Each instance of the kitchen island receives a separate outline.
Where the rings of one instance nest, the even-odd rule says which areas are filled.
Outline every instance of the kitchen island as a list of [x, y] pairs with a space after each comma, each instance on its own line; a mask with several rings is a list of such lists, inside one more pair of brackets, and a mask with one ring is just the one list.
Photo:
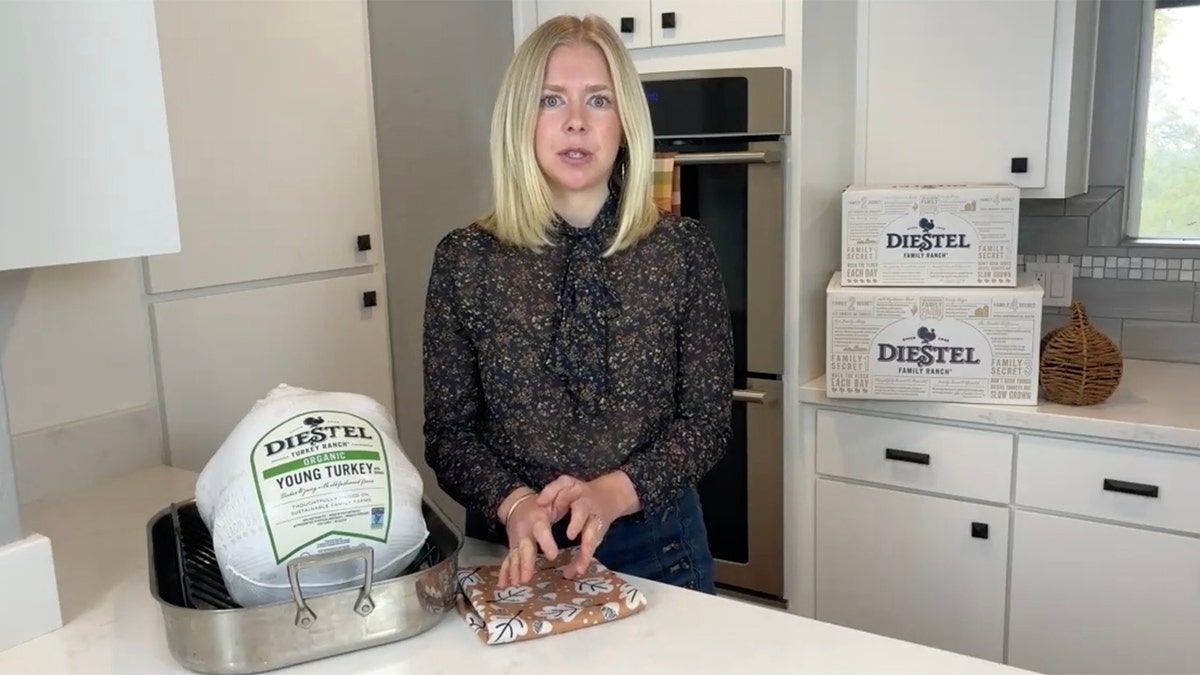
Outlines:
[[[492, 646], [482, 644], [457, 613], [451, 612], [430, 631], [399, 642], [275, 671], [295, 675], [335, 672], [402, 673], [569, 672], [573, 673], [652, 672], [920, 673], [924, 675], [976, 673], [1014, 674], [1022, 671], [994, 663], [840, 627], [735, 600], [706, 595], [634, 578], [649, 600], [645, 612], [613, 623], [522, 643]], [[190, 672], [175, 662], [167, 649], [160, 608], [149, 593], [145, 525], [152, 515], [172, 502], [192, 498], [196, 474], [168, 467], [158, 467], [129, 475], [71, 497], [26, 505], [26, 526], [52, 539], [64, 622], [62, 629], [0, 653], [0, 673], [15, 675], [101, 674], [139, 675]], [[465, 565], [495, 561], [496, 548], [468, 540], [459, 559]]]

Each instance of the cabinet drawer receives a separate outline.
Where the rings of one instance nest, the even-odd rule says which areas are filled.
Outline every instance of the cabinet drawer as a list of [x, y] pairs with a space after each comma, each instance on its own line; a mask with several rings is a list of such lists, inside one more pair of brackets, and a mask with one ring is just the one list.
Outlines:
[[1195, 487], [1200, 484], [1200, 457], [1104, 444], [1023, 435], [1019, 438], [1015, 498], [1018, 505], [1200, 534], [1200, 492]]
[[1011, 486], [1013, 437], [1007, 433], [954, 427], [931, 423], [892, 419], [861, 414], [822, 410], [817, 413], [817, 446], [816, 469], [818, 473], [969, 498], [1008, 503]]

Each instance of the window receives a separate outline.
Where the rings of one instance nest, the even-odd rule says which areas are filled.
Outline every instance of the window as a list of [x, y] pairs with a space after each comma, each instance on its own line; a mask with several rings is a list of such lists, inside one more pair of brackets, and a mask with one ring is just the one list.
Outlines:
[[1140, 240], [1184, 240], [1200, 245], [1200, 0], [1151, 0], [1147, 5], [1143, 34], [1130, 186], [1129, 235]]

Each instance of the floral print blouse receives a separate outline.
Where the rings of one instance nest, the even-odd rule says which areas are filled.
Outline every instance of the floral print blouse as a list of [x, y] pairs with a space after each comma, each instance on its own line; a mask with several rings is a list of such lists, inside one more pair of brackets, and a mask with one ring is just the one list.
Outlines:
[[423, 342], [426, 458], [442, 489], [462, 505], [493, 519], [503, 498], [522, 485], [537, 490], [563, 473], [587, 480], [617, 469], [627, 472], [647, 513], [673, 499], [681, 489], [694, 485], [722, 457], [731, 434], [731, 396], [734, 373], [732, 332], [726, 294], [713, 245], [701, 223], [662, 211], [656, 230], [631, 248], [605, 259], [600, 255], [616, 229], [617, 193], [613, 190], [591, 227], [578, 228], [556, 221], [554, 246], [536, 252], [505, 245], [475, 224], [450, 231], [437, 245], [427, 295]]

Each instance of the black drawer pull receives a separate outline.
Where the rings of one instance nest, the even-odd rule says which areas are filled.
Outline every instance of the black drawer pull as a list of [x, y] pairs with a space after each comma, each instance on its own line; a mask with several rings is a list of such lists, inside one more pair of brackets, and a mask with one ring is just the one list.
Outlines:
[[1159, 490], [1158, 486], [1112, 479], [1104, 479], [1103, 490], [1154, 498], [1158, 497]]
[[920, 453], [890, 448], [887, 448], [885, 452], [886, 459], [926, 465], [930, 464], [930, 456], [926, 453]]

